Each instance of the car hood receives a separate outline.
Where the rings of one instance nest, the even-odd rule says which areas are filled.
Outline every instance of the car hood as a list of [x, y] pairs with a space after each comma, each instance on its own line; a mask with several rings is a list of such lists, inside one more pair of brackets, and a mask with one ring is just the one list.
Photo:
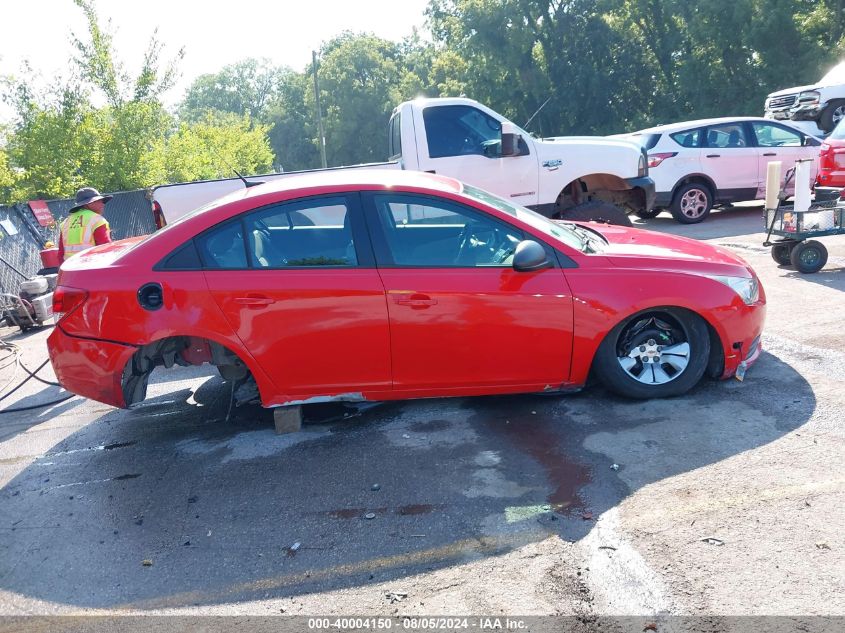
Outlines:
[[774, 92], [769, 94], [767, 98], [796, 94], [803, 91], [816, 90], [820, 87], [820, 84], [810, 84], [810, 85], [794, 87], [789, 88]]
[[673, 271], [746, 277], [752, 276], [749, 266], [744, 260], [725, 248], [691, 239], [639, 229], [618, 226], [589, 224], [584, 226], [600, 233], [609, 243], [605, 246], [600, 254], [608, 259], [612, 265], [627, 268], [673, 270]]

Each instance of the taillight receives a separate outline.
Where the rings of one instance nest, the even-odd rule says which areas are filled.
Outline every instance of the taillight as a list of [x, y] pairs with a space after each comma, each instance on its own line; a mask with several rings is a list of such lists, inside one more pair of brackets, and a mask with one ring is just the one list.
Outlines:
[[660, 153], [650, 154], [648, 157], [648, 167], [653, 168], [658, 166], [665, 160], [672, 157], [676, 156], [678, 152], [666, 152], [664, 153]]
[[88, 296], [87, 291], [80, 289], [58, 285], [53, 293], [53, 310], [55, 323], [57, 323], [63, 318], [84, 303]]
[[152, 208], [155, 224], [157, 230], [163, 228], [166, 224], [166, 220], [163, 213], [162, 207], [158, 201], [152, 201]]

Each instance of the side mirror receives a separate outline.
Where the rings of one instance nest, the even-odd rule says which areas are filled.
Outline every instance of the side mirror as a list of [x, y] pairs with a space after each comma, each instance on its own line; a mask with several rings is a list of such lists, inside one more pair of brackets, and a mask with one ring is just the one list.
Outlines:
[[552, 267], [553, 265], [549, 259], [545, 250], [540, 244], [532, 240], [522, 240], [517, 246], [514, 254], [512, 266], [515, 271], [520, 272], [531, 272]]
[[501, 156], [514, 156], [519, 154], [519, 142], [521, 137], [518, 133], [517, 135], [515, 126], [511, 123], [507, 122], [502, 122], [501, 139]]

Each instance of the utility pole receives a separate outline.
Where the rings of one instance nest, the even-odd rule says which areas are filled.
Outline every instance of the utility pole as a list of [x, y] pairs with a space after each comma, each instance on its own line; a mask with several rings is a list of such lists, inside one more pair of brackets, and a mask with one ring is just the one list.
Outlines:
[[327, 168], [325, 141], [325, 135], [323, 126], [318, 78], [317, 65], [317, 52], [312, 50], [312, 61], [314, 80], [315, 103], [316, 104], [318, 128], [322, 166], [323, 168]]

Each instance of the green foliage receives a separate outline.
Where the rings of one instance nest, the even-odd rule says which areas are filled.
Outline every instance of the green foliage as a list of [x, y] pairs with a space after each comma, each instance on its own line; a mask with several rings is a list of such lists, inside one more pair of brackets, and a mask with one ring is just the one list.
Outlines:
[[[270, 170], [273, 155], [268, 142], [269, 125], [254, 125], [249, 115], [222, 114], [199, 117], [194, 121], [179, 123], [161, 106], [160, 95], [171, 86], [176, 76], [176, 60], [161, 64], [162, 46], [153, 34], [143, 59], [139, 76], [130, 79], [115, 59], [111, 35], [100, 26], [91, 0], [74, 0], [88, 19], [88, 39], [75, 39], [78, 55], [74, 72], [48, 95], [37, 94], [25, 79], [6, 81], [6, 99], [17, 111], [17, 120], [7, 134], [5, 146], [0, 154], [0, 202], [12, 202], [39, 197], [52, 198], [71, 196], [78, 187], [95, 186], [104, 191], [120, 191], [169, 182], [232, 176], [232, 167], [247, 173]], [[92, 91], [99, 91], [105, 96], [107, 105], [98, 107], [93, 104]]]
[[268, 125], [253, 125], [247, 116], [230, 115], [223, 118], [210, 116], [205, 120], [191, 124], [183, 122], [174, 134], [167, 139], [163, 153], [164, 181], [180, 182], [233, 176], [232, 167], [245, 174], [267, 173], [271, 168], [273, 156], [267, 137]]
[[[423, 41], [417, 33], [396, 44], [369, 34], [344, 33], [322, 45], [318, 66], [328, 162], [333, 166], [385, 159], [387, 120], [397, 103], [418, 96], [470, 96], [522, 125], [548, 100], [528, 128], [537, 134], [605, 134], [629, 131], [655, 124], [718, 115], [760, 114], [767, 92], [814, 81], [845, 55], [845, 0], [490, 0], [430, 0], [426, 14], [433, 42]], [[86, 36], [74, 38], [76, 57], [69, 76], [48, 94], [38, 94], [26, 79], [2, 82], [2, 97], [16, 109], [17, 119], [0, 146], [0, 201], [71, 195], [78, 186], [93, 185], [105, 190], [119, 190], [161, 183], [232, 175], [230, 166], [247, 173], [283, 168], [290, 171], [320, 166], [312, 65], [300, 72], [272, 65], [268, 60], [244, 59], [194, 81], [174, 117], [161, 106], [161, 95], [174, 84], [182, 51], [165, 63], [162, 45], [153, 32], [137, 76], [130, 76], [116, 57], [109, 28], [100, 25], [93, 0], [72, 0], [87, 17]]]

